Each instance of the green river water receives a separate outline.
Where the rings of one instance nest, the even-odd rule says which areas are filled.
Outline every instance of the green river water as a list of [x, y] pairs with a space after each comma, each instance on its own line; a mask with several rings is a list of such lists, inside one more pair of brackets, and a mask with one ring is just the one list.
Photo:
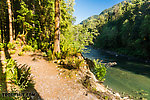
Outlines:
[[129, 96], [134, 97], [135, 100], [144, 100], [142, 99], [150, 100], [150, 63], [141, 62], [141, 61], [134, 59], [130, 59], [130, 60], [126, 57], [119, 56], [114, 55], [102, 50], [98, 50], [91, 47], [87, 47], [90, 52], [91, 53], [83, 53], [84, 56], [90, 59], [99, 59], [104, 61], [105, 62], [117, 62], [117, 65], [112, 67], [109, 67], [107, 70], [106, 79], [104, 83], [104, 85], [109, 87], [110, 88], [115, 92], [119, 92], [122, 96]]

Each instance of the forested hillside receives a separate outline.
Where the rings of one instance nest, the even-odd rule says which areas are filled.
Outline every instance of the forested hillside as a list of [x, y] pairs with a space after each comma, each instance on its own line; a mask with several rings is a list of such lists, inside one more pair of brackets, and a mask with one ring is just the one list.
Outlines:
[[140, 57], [146, 58], [150, 59], [150, 34], [150, 2], [147, 0], [131, 0], [129, 1], [124, 1], [116, 5], [111, 8], [107, 9], [100, 13], [100, 14], [97, 18], [91, 17], [81, 23], [84, 26], [82, 27], [86, 29], [92, 34], [99, 34], [99, 35], [95, 40], [94, 42], [96, 47], [110, 50], [120, 52], [118, 53], [125, 54]]

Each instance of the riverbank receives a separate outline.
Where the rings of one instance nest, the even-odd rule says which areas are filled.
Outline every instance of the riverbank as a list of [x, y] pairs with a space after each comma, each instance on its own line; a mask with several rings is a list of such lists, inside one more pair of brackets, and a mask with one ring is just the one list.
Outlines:
[[125, 57], [119, 56], [115, 57], [117, 56], [108, 53], [103, 50], [101, 51], [100, 49], [98, 50], [91, 47], [88, 47], [88, 50], [91, 50], [90, 53], [83, 53], [84, 56], [88, 58], [93, 60], [94, 59], [99, 59], [104, 61], [102, 62], [117, 62], [117, 65], [113, 67], [108, 68], [107, 70], [106, 79], [104, 83], [105, 86], [110, 88], [114, 91], [120, 94], [121, 95], [134, 97], [135, 100], [139, 100], [141, 98], [147, 98], [148, 100], [150, 99], [149, 94], [150, 96], [150, 90], [149, 86], [150, 80], [150, 71], [149, 73], [150, 68], [150, 64], [143, 62], [143, 63], [139, 61], [133, 60], [129, 60]]
[[146, 59], [141, 57], [137, 57], [133, 56], [120, 53], [116, 51], [106, 49], [98, 48], [97, 48], [93, 46], [89, 46], [95, 49], [103, 51], [111, 55], [118, 57], [123, 57], [127, 59], [127, 60], [138, 61], [144, 63], [150, 63], [150, 59]]
[[[86, 59], [82, 56], [81, 55], [77, 57], [79, 58], [83, 61], [79, 68], [77, 69], [69, 69], [69, 71], [67, 67], [67, 69], [62, 66], [63, 63], [64, 65], [66, 61], [65, 59], [57, 60], [52, 61], [56, 63], [57, 63], [59, 67], [60, 65], [61, 70], [60, 68], [61, 73], [60, 74], [64, 76], [65, 75], [66, 77], [66, 75], [70, 77], [72, 76], [76, 76], [74, 78], [87, 89], [87, 93], [91, 93], [97, 97], [98, 99], [103, 100], [107, 99], [110, 100], [129, 100], [129, 98], [127, 97], [123, 97], [119, 95], [119, 93], [112, 92], [112, 91], [107, 88], [99, 81], [97, 79], [90, 69], [92, 68], [90, 67], [94, 67], [93, 64], [93, 63], [90, 59]], [[75, 75], [73, 74], [76, 73]]]
[[[92, 69], [94, 68], [92, 60], [91, 60], [87, 58], [86, 59], [87, 64], [88, 62], [89, 67], [90, 68], [85, 70], [90, 72], [87, 73], [91, 73], [89, 77], [90, 77], [90, 80], [93, 80], [90, 84], [92, 83], [91, 87], [93, 87], [93, 84], [96, 84], [94, 88], [96, 88], [97, 91], [95, 92], [100, 92], [98, 91], [105, 93], [105, 96], [111, 97], [112, 100], [131, 100], [133, 99], [128, 96], [124, 96], [119, 94], [120, 93], [115, 92], [110, 88], [104, 86], [103, 82], [101, 82], [98, 80], [97, 79], [93, 73], [91, 72], [93, 72]], [[90, 64], [91, 62], [92, 64]]]

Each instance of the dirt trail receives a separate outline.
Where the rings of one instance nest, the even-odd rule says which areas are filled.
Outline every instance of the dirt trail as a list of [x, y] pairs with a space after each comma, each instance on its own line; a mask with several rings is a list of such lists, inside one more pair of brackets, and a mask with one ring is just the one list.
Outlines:
[[[59, 72], [57, 69], [57, 65], [53, 63], [51, 63], [42, 58], [38, 59], [38, 56], [34, 55], [35, 56], [28, 55], [30, 54], [26, 54], [23, 56], [18, 56], [17, 54], [13, 54], [15, 55], [12, 55], [12, 58], [17, 61], [18, 64], [25, 64], [31, 66], [31, 72], [34, 78], [33, 78], [35, 83], [34, 88], [34, 92], [37, 91], [35, 92], [39, 94], [35, 94], [38, 95], [38, 99], [36, 96], [36, 100], [96, 100], [97, 99], [94, 95], [89, 93], [87, 95], [86, 89], [80, 84], [76, 82], [74, 81], [76, 80], [69, 79], [62, 77], [59, 76]], [[34, 59], [35, 58], [37, 59]]]

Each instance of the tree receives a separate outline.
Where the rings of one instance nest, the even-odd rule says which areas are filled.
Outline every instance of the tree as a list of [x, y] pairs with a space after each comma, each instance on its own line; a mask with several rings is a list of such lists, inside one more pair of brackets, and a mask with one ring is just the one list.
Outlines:
[[60, 0], [55, 0], [55, 29], [54, 42], [54, 49], [53, 53], [60, 53], [60, 27], [59, 29], [60, 25]]
[[13, 42], [13, 37], [12, 24], [12, 15], [11, 4], [10, 0], [7, 0], [8, 8], [9, 21], [9, 32], [10, 38], [10, 42]]

